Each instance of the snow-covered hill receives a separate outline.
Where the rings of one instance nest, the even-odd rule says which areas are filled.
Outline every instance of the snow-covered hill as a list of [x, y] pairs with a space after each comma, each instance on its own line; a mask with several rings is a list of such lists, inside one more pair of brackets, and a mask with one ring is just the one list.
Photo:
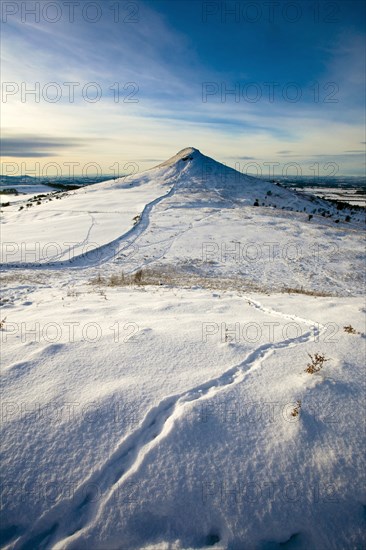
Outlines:
[[[21, 206], [18, 202], [4, 209], [2, 232], [2, 261], [9, 267], [93, 268], [103, 266], [104, 273], [117, 270], [129, 273], [152, 263], [155, 269], [173, 269], [183, 273], [190, 272], [200, 276], [240, 277], [250, 285], [279, 289], [284, 286], [330, 293], [354, 294], [360, 291], [363, 255], [363, 237], [359, 230], [365, 224], [362, 211], [337, 210], [336, 205], [240, 173], [203, 155], [195, 148], [186, 148], [167, 161], [152, 169], [137, 175], [98, 184], [71, 192], [45, 196]], [[334, 277], [335, 271], [341, 271], [342, 277]]]
[[17, 202], [3, 208], [2, 239], [3, 261], [0, 326], [2, 344], [1, 547], [9, 549], [193, 549], [210, 547], [233, 550], [308, 549], [359, 549], [365, 545], [364, 522], [366, 499], [364, 484], [363, 394], [365, 387], [364, 222], [359, 211], [338, 211], [335, 205], [236, 172], [189, 147], [158, 166], [140, 174], [26, 202]]

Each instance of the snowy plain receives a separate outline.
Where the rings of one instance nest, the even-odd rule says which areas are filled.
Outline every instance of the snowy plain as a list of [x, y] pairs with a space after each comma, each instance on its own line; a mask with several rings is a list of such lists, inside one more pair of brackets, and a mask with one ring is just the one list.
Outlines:
[[[3, 548], [111, 549], [158, 548], [301, 549], [360, 548], [365, 544], [364, 413], [365, 312], [364, 293], [364, 211], [337, 210], [335, 204], [240, 174], [188, 147], [156, 168], [132, 176], [45, 198], [28, 208], [19, 198], [2, 211], [2, 346], [2, 510], [1, 543]], [[324, 366], [312, 375], [306, 371], [309, 355], [323, 354]]]

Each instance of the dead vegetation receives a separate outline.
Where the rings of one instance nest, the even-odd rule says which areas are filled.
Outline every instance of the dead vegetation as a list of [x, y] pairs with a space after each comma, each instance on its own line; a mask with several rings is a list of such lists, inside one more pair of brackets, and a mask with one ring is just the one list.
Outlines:
[[168, 266], [162, 267], [140, 269], [133, 274], [117, 273], [107, 273], [102, 275], [100, 272], [95, 277], [90, 280], [90, 284], [96, 285], [116, 287], [131, 286], [135, 285], [142, 286], [167, 286], [181, 288], [186, 288], [199, 287], [211, 290], [223, 290], [241, 292], [276, 293], [274, 292], [324, 297], [330, 297], [334, 294], [313, 290], [308, 290], [303, 288], [279, 287], [265, 287], [249, 279], [242, 277], [229, 278], [213, 276], [209, 277], [202, 276], [201, 274], [178, 269]]
[[329, 361], [329, 359], [325, 358], [325, 354], [315, 353], [314, 356], [308, 353], [308, 355], [310, 358], [311, 362], [307, 364], [305, 371], [306, 372], [310, 374], [314, 374], [320, 371], [326, 361]]
[[282, 291], [280, 292], [284, 293], [293, 294], [298, 294], [311, 296], [324, 297], [329, 297], [334, 296], [333, 294], [322, 291], [318, 291], [309, 289], [304, 289], [303, 287], [297, 288], [287, 287], [283, 287]]
[[259, 292], [264, 290], [260, 286], [248, 281], [240, 279], [236, 279], [209, 277], [203, 277], [199, 275], [183, 273], [169, 269], [160, 270], [154, 269], [140, 269], [133, 274], [115, 273], [103, 275], [99, 274], [90, 280], [90, 284], [94, 285], [115, 287], [132, 286], [160, 286], [180, 288], [188, 288], [197, 287], [215, 290], [223, 290], [250, 291]]
[[323, 297], [329, 297], [334, 296], [334, 294], [313, 290], [301, 288], [284, 287], [266, 287], [243, 277], [231, 277], [203, 276], [199, 273], [190, 272], [185, 269], [174, 268], [170, 266], [151, 268], [140, 269], [133, 274], [126, 274], [122, 272], [101, 274], [100, 272], [90, 280], [90, 284], [96, 285], [116, 287], [131, 286], [135, 285], [142, 286], [166, 286], [180, 288], [185, 288], [200, 287], [204, 289], [215, 290], [223, 290], [241, 292], [276, 293], [284, 293]]
[[[108, 286], [123, 286], [128, 283], [126, 283], [126, 279], [122, 271], [121, 275], [116, 274], [112, 274], [109, 279], [109, 282]], [[98, 279], [99, 285], [101, 281], [100, 280], [101, 278], [99, 274]]]
[[361, 333], [357, 331], [356, 331], [350, 324], [343, 327], [344, 331], [345, 332], [349, 334], [361, 334]]
[[301, 400], [297, 400], [296, 405], [292, 411], [291, 414], [291, 416], [295, 417], [299, 416], [300, 411], [301, 407]]
[[[4, 289], [7, 285], [20, 284], [18, 283], [27, 284], [31, 283], [34, 284], [41, 284], [41, 285], [49, 283], [49, 274], [45, 272], [26, 270], [13, 270], [1, 274], [0, 279], [0, 286]], [[62, 275], [58, 272], [53, 270], [52, 277], [59, 277]]]
[[94, 278], [90, 280], [90, 284], [98, 286], [120, 287], [134, 285], [148, 285], [157, 284], [155, 278], [152, 282], [152, 279], [150, 275], [146, 281], [145, 278], [145, 273], [141, 269], [131, 275], [125, 275], [123, 272], [119, 274], [114, 273], [108, 276], [103, 277], [100, 273]]
[[139, 284], [143, 283], [142, 282], [143, 277], [143, 273], [142, 268], [135, 273], [133, 277], [134, 281], [134, 283]]

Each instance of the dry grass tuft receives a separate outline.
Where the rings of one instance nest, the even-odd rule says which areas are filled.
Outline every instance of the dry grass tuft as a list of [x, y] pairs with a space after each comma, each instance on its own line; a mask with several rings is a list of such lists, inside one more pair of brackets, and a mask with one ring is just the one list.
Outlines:
[[296, 405], [291, 413], [291, 416], [296, 417], [299, 415], [301, 407], [301, 400], [297, 400]]
[[325, 362], [329, 360], [330, 359], [326, 359], [324, 354], [315, 353], [315, 355], [308, 354], [311, 360], [311, 362], [307, 364], [307, 368], [305, 370], [306, 373], [313, 374], [319, 372], [322, 368]]
[[355, 330], [351, 325], [348, 325], [343, 327], [345, 332], [351, 334], [361, 334]]
[[302, 287], [301, 288], [283, 287], [282, 292], [283, 293], [294, 294], [298, 294], [312, 296], [325, 297], [329, 297], [334, 296], [330, 293], [329, 293], [321, 291], [311, 290], [307, 290]]

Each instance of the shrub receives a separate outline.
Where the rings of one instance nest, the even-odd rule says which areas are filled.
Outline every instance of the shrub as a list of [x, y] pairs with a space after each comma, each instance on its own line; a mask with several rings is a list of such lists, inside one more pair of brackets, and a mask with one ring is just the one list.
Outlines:
[[6, 316], [4, 319], [0, 320], [0, 329], [1, 331], [4, 327], [6, 320]]
[[311, 360], [311, 362], [307, 364], [307, 368], [304, 371], [310, 374], [313, 374], [320, 371], [324, 364], [324, 362], [328, 361], [330, 359], [326, 359], [324, 354], [315, 353], [315, 355], [308, 354]]

